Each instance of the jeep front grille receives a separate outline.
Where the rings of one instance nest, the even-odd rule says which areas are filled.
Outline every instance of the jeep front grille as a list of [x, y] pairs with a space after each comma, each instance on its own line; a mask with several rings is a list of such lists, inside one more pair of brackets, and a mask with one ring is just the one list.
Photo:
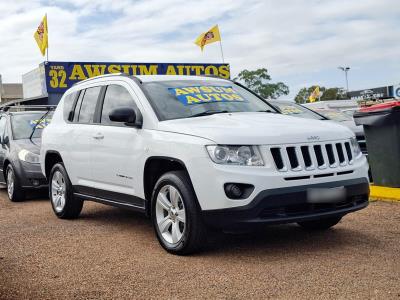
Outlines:
[[335, 168], [342, 166], [351, 165], [353, 162], [353, 154], [350, 142], [327, 143], [319, 143], [303, 145], [274, 146], [269, 148], [276, 167], [279, 171], [284, 172], [291, 170], [291, 171], [312, 170], [322, 170], [330, 168]]

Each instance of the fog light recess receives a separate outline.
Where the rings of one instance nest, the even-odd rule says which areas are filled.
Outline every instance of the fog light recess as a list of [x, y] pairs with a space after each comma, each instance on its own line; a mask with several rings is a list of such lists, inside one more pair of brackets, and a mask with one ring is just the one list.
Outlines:
[[226, 183], [224, 186], [225, 193], [228, 198], [233, 199], [245, 199], [250, 196], [250, 195], [254, 189], [254, 186], [249, 184], [233, 183]]

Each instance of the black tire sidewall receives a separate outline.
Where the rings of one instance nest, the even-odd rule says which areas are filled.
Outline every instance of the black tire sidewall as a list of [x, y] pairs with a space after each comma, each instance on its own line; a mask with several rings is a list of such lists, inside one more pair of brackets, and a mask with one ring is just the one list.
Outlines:
[[[57, 163], [52, 167], [49, 178], [49, 196], [53, 211], [59, 218], [66, 219], [77, 217], [76, 212], [79, 209], [78, 216], [82, 207], [82, 201], [75, 199], [73, 192], [73, 188], [66, 170], [62, 163]], [[52, 199], [52, 189], [51, 184], [55, 171], [59, 171], [63, 176], [66, 184], [65, 200], [65, 204], [63, 208], [60, 212], [57, 212], [54, 206]]]
[[[186, 246], [188, 245], [193, 237], [191, 235], [194, 226], [199, 217], [197, 203], [193, 189], [183, 172], [170, 172], [165, 174], [157, 181], [152, 197], [152, 209], [151, 213], [153, 225], [156, 233], [157, 238], [162, 246], [169, 252], [174, 253], [184, 254]], [[170, 244], [163, 239], [158, 227], [156, 215], [156, 199], [159, 192], [164, 185], [170, 185], [176, 188], [182, 196], [182, 200], [184, 204], [186, 220], [185, 225], [185, 231], [180, 241], [175, 245]]]
[[[11, 201], [15, 202], [22, 201], [24, 197], [24, 191], [23, 191], [19, 181], [19, 177], [17, 175], [15, 171], [15, 168], [11, 165], [13, 164], [8, 164], [7, 168], [6, 169], [6, 179], [7, 191], [7, 195]], [[8, 191], [8, 174], [10, 170], [13, 172], [14, 187], [12, 197], [10, 198]]]

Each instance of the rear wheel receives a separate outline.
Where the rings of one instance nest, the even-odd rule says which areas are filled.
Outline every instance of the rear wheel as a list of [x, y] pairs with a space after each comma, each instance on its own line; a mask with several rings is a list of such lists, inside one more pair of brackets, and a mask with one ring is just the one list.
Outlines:
[[72, 185], [70, 181], [67, 173], [62, 163], [58, 163], [54, 165], [50, 173], [49, 182], [49, 195], [54, 213], [60, 218], [65, 219], [72, 219], [78, 217], [82, 209], [83, 205], [83, 201], [74, 197]]
[[169, 252], [174, 254], [183, 255], [198, 251], [205, 244], [206, 231], [205, 226], [202, 221], [200, 211], [198, 207], [193, 189], [186, 173], [181, 171], [175, 171], [164, 174], [156, 183], [152, 199], [152, 219], [157, 237], [162, 247]]
[[339, 223], [342, 218], [341, 216], [336, 216], [338, 217], [333, 217], [316, 220], [300, 222], [297, 223], [306, 230], [315, 230], [313, 231], [322, 230], [326, 230], [334, 226]]
[[21, 185], [13, 167], [10, 163], [7, 167], [6, 172], [7, 193], [10, 200], [14, 202], [24, 201], [25, 197], [25, 193]]

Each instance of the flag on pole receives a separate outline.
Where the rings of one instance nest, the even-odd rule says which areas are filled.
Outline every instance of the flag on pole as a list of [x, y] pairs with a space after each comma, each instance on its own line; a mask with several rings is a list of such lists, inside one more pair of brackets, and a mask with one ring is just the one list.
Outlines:
[[203, 52], [203, 49], [205, 45], [219, 41], [221, 41], [221, 38], [219, 30], [218, 25], [216, 25], [206, 32], [199, 35], [195, 42], [195, 44], [199, 46]]
[[311, 93], [309, 97], [309, 101], [310, 103], [314, 102], [319, 98], [320, 94], [319, 86], [316, 86], [316, 87], [312, 93]]
[[45, 15], [42, 20], [34, 34], [34, 37], [43, 56], [45, 56], [46, 49], [48, 48], [48, 34], [47, 19], [47, 15]]

